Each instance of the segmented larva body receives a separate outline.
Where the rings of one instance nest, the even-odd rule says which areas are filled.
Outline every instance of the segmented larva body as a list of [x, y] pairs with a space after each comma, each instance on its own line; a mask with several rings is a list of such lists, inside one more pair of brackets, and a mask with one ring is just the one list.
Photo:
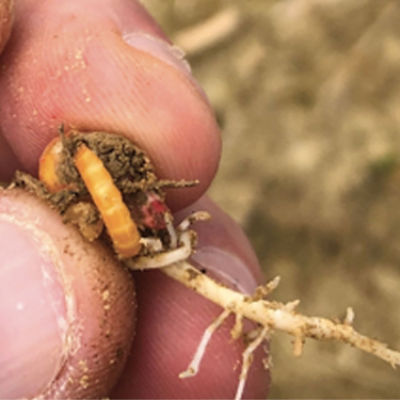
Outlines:
[[110, 174], [98, 156], [84, 144], [80, 144], [74, 157], [75, 165], [81, 176], [102, 218], [113, 243], [115, 250], [121, 258], [133, 257], [139, 253], [141, 247], [140, 240], [140, 235], [136, 225], [132, 218], [129, 210], [123, 200], [121, 193], [114, 183]]

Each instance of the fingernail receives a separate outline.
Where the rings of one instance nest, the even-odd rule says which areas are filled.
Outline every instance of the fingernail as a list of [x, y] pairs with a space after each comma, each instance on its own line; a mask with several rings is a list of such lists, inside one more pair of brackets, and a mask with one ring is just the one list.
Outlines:
[[192, 262], [200, 269], [204, 269], [206, 273], [210, 273], [223, 283], [240, 291], [245, 294], [252, 294], [258, 285], [256, 280], [244, 262], [238, 257], [232, 254], [218, 248], [210, 246], [206, 246], [198, 249], [192, 256]]
[[131, 46], [139, 50], [146, 52], [159, 59], [165, 63], [181, 71], [184, 75], [195, 87], [205, 100], [209, 103], [207, 96], [204, 91], [192, 75], [190, 65], [185, 58], [185, 54], [183, 50], [177, 46], [169, 44], [169, 43], [163, 40], [142, 32], [134, 32], [130, 33], [123, 34], [123, 40]]
[[39, 242], [30, 231], [8, 220], [0, 219], [0, 255], [1, 259], [0, 268], [0, 398], [30, 398], [39, 394], [55, 377], [60, 367], [64, 332], [66, 323], [66, 312], [64, 291], [58, 275], [55, 271], [51, 258], [39, 250]]

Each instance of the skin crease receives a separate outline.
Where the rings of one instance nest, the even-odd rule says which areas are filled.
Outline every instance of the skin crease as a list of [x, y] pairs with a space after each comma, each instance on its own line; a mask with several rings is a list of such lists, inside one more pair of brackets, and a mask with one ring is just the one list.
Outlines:
[[[0, 176], [7, 178], [16, 166], [35, 174], [39, 156], [50, 139], [55, 136], [60, 122], [68, 122], [69, 126], [83, 130], [105, 130], [124, 133], [149, 153], [160, 176], [172, 179], [201, 179], [198, 187], [169, 194], [168, 202], [175, 210], [191, 204], [205, 191], [215, 174], [220, 154], [220, 138], [218, 128], [207, 102], [187, 75], [144, 51], [132, 48], [122, 40], [122, 35], [140, 30], [164, 39], [160, 29], [136, 2], [129, 0], [87, 0], [83, 3], [75, 0], [52, 1], [20, 0], [15, 5], [15, 22], [11, 37], [0, 58], [0, 159], [8, 157], [9, 163], [0, 163]], [[169, 398], [225, 398], [233, 396], [237, 384], [238, 364], [244, 346], [240, 341], [232, 342], [229, 335], [229, 324], [216, 333], [198, 377], [181, 382], [176, 375], [185, 369], [205, 328], [220, 311], [216, 306], [165, 277], [157, 271], [134, 274], [138, 287], [137, 300], [139, 313], [136, 336], [126, 368], [113, 393], [116, 397]], [[259, 266], [240, 229], [217, 207], [205, 201], [189, 208], [212, 209], [214, 232], [221, 232], [216, 239], [214, 234], [202, 239], [202, 245], [224, 248], [239, 258], [257, 281], [261, 279]], [[265, 398], [269, 380], [259, 361], [264, 354], [259, 351], [245, 393], [248, 398]], [[120, 316], [114, 314], [108, 322], [120, 332], [125, 350], [129, 347], [133, 329], [128, 317], [135, 308], [130, 301], [122, 302]], [[55, 383], [47, 393], [48, 397], [96, 397], [109, 395], [109, 387], [92, 386], [83, 394], [73, 387], [62, 393]], [[80, 274], [80, 262], [71, 260], [68, 269], [82, 287], [93, 287], [97, 281], [88, 274]], [[42, 207], [43, 219], [55, 224], [60, 232], [73, 229], [61, 224], [59, 216]], [[111, 385], [116, 373], [105, 361], [99, 368], [104, 375], [96, 376]], [[27, 204], [36, 204], [34, 199], [15, 200], [9, 215], [18, 216]], [[119, 287], [127, 281], [125, 273], [105, 279]], [[87, 334], [92, 344], [101, 340], [95, 330], [89, 326]], [[97, 302], [87, 302], [84, 319], [93, 313]], [[89, 245], [78, 238], [72, 242], [73, 250]], [[58, 379], [68, 380], [69, 369], [65, 369]], [[3, 24], [0, 28], [3, 38], [9, 27]], [[0, 0], [3, 9], [6, 2]]]

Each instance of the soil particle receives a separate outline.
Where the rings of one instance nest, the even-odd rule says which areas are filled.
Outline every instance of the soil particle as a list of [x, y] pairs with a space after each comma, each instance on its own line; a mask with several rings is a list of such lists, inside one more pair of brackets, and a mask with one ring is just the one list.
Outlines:
[[190, 282], [191, 281], [196, 279], [202, 274], [192, 269], [191, 269], [187, 270], [187, 271], [189, 278]]
[[78, 182], [84, 186], [79, 174], [74, 165], [73, 158], [76, 151], [81, 144], [85, 144], [89, 149], [93, 150], [102, 161], [105, 167], [111, 174], [116, 185], [121, 192], [125, 194], [133, 193], [140, 190], [145, 191], [152, 187], [156, 187], [157, 178], [150, 160], [146, 154], [126, 138], [119, 135], [102, 132], [83, 133], [73, 130], [62, 136], [64, 151], [63, 153], [64, 159], [59, 165], [60, 169], [59, 173], [67, 183], [74, 183]]

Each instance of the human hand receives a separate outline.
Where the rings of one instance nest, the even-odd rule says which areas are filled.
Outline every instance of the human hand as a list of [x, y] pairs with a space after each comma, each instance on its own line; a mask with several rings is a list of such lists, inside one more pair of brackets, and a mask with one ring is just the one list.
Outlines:
[[[130, 276], [100, 244], [87, 244], [71, 226], [63, 225], [59, 215], [26, 193], [2, 190], [0, 197], [0, 332], [0, 397], [15, 398], [43, 395], [52, 398], [100, 397], [108, 395], [127, 398], [225, 398], [234, 396], [240, 369], [236, 366], [244, 346], [229, 337], [230, 324], [225, 324], [214, 336], [197, 377], [180, 381], [178, 374], [186, 368], [204, 330], [220, 311], [216, 306], [156, 271], [135, 273], [136, 299]], [[148, 153], [160, 177], [175, 179], [200, 179], [200, 186], [169, 193], [168, 203], [175, 210], [180, 210], [177, 219], [195, 209], [208, 209], [213, 216], [213, 220], [197, 227], [200, 239], [195, 262], [240, 289], [251, 292], [261, 277], [256, 259], [244, 235], [234, 222], [207, 199], [200, 198], [214, 176], [220, 153], [219, 132], [206, 99], [191, 76], [187, 66], [177, 55], [155, 23], [137, 3], [129, 0], [49, 1], [21, 0], [15, 3], [15, 19], [11, 37], [0, 59], [0, 179], [9, 179], [16, 167], [35, 174], [40, 153], [56, 132], [60, 123], [85, 131], [101, 130], [124, 133]], [[255, 362], [245, 390], [245, 397], [264, 397], [269, 380], [260, 363]], [[10, 0], [0, 0], [0, 51], [7, 38]], [[136, 337], [130, 349], [134, 329]]]

